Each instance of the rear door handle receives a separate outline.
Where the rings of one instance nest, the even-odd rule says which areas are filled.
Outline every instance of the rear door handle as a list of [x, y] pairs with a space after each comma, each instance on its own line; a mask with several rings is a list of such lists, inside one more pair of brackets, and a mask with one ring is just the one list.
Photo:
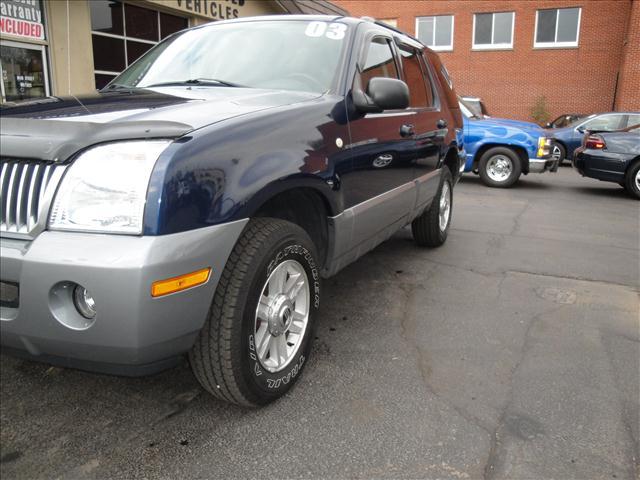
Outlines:
[[414, 129], [414, 125], [410, 124], [405, 124], [400, 127], [400, 135], [403, 137], [410, 137], [414, 135], [415, 133]]
[[441, 119], [437, 121], [436, 126], [438, 129], [442, 129], [446, 128], [448, 124], [447, 124], [446, 120], [442, 119]]

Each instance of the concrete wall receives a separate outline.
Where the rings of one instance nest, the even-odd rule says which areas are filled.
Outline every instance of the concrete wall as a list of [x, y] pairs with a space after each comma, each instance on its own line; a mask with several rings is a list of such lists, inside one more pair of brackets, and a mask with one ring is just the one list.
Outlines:
[[57, 0], [44, 2], [49, 26], [49, 51], [51, 70], [51, 90], [53, 95], [66, 95], [72, 93], [88, 92], [94, 89], [93, 56], [91, 42], [91, 23], [88, 3], [84, 0]]

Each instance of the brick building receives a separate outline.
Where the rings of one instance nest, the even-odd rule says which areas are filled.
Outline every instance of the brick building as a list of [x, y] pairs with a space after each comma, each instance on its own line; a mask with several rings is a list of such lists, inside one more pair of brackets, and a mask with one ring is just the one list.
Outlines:
[[549, 118], [569, 112], [588, 113], [615, 109], [640, 111], [640, 0], [575, 0], [411, 1], [333, 0], [335, 4], [347, 10], [354, 16], [369, 16], [384, 20], [417, 37], [438, 52], [451, 74], [459, 94], [478, 96], [484, 100], [492, 115], [531, 120], [533, 106], [543, 98]]

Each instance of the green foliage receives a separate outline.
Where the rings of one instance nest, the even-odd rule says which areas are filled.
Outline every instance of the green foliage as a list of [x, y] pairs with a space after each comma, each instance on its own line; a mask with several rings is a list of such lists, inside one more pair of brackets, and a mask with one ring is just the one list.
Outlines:
[[549, 120], [550, 115], [547, 110], [546, 101], [546, 96], [538, 96], [531, 110], [531, 116], [535, 122], [541, 125], [545, 125]]

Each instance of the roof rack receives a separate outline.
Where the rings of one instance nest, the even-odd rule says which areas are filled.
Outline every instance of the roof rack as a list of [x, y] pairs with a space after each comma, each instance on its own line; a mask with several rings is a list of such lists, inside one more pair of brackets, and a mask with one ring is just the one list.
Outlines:
[[402, 31], [395, 27], [386, 23], [371, 17], [367, 16], [363, 16], [359, 19], [373, 23], [379, 26], [387, 28], [395, 32], [411, 39], [426, 47], [420, 40], [413, 36], [407, 33]]

